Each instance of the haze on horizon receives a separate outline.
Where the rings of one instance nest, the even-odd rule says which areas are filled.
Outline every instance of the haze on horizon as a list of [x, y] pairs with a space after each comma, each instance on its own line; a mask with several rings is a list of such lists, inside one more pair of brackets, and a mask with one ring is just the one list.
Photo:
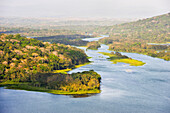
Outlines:
[[170, 1], [168, 0], [0, 0], [0, 16], [3, 17], [56, 17], [54, 18], [63, 17], [70, 17], [77, 18], [75, 17], [88, 18], [93, 18], [97, 17], [104, 18], [145, 18], [159, 15], [167, 13], [169, 13], [170, 9], [169, 5]]

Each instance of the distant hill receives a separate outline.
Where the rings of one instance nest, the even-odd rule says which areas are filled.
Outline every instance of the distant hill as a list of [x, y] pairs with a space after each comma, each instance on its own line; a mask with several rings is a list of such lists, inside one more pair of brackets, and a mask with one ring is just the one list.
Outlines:
[[170, 47], [168, 43], [170, 43], [170, 13], [169, 13], [167, 14], [166, 14], [154, 17], [136, 21], [137, 22], [133, 22], [117, 25], [112, 26], [99, 29], [97, 29], [98, 31], [101, 30], [100, 32], [106, 32], [111, 36], [101, 39], [100, 42], [105, 44], [109, 44], [109, 49], [115, 51], [129, 52], [140, 53], [154, 57], [162, 58], [162, 59], [170, 61]]
[[13, 34], [19, 33], [20, 34], [24, 36], [34, 36], [38, 37], [47, 36], [66, 35], [82, 34], [86, 34], [86, 32], [91, 33], [97, 28], [100, 27], [107, 26], [124, 23], [133, 21], [135, 19], [128, 19], [102, 18], [26, 18], [8, 17], [0, 17], [0, 33]]
[[136, 20], [137, 19], [130, 19], [112, 18], [29, 18], [7, 17], [0, 17], [0, 26], [3, 27], [7, 27], [5, 26], [12, 27], [17, 27], [34, 28], [36, 29], [41, 28], [51, 28], [61, 26], [89, 26], [87, 25], [94, 26], [108, 26], [118, 24], [129, 22]]
[[157, 16], [150, 18], [139, 20], [134, 22], [126, 23], [118, 25], [115, 25], [111, 27], [109, 27], [110, 29], [110, 31], [108, 31], [111, 37], [117, 36], [122, 38], [124, 37], [133, 38], [137, 38], [147, 40], [150, 42], [156, 42], [154, 41], [161, 42], [170, 42], [170, 13], [162, 15], [158, 16]]

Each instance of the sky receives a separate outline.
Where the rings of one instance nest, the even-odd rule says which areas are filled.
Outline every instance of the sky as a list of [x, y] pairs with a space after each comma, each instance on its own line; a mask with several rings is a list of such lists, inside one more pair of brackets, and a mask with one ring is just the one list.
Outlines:
[[0, 16], [3, 17], [71, 17], [75, 18], [79, 17], [84, 18], [93, 18], [97, 17], [104, 18], [145, 18], [159, 15], [163, 14], [168, 13], [170, 12], [170, 0], [0, 0]]

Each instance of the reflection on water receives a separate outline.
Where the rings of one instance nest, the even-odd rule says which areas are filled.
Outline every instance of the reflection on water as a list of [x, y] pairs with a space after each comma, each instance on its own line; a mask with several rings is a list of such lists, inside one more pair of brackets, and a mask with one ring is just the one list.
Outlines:
[[97, 95], [98, 94], [77, 94], [73, 95], [67, 95], [70, 96], [72, 98], [82, 98], [89, 97]]
[[[57, 95], [67, 96], [71, 98], [82, 98], [94, 96], [100, 93], [94, 93], [92, 94], [50, 94], [53, 95], [59, 96]], [[32, 91], [31, 90], [31, 92], [32, 92]]]

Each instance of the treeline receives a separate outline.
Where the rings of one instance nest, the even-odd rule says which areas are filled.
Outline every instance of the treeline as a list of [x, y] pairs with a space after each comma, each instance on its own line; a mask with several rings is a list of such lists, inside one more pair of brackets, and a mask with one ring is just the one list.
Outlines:
[[18, 81], [18, 82], [22, 81], [22, 82], [27, 80], [29, 76], [38, 73], [49, 73], [54, 71], [55, 70], [65, 69], [69, 68], [73, 68], [76, 66], [74, 65], [82, 64], [88, 62], [87, 56], [84, 52], [84, 51], [68, 45], [58, 44], [51, 44], [47, 42], [43, 42], [35, 39], [22, 37], [19, 34], [15, 35], [11, 35], [1, 34], [0, 37], [0, 81]]
[[100, 40], [100, 42], [105, 44], [109, 44], [109, 49], [111, 50], [125, 52], [140, 53], [145, 54], [150, 56], [155, 57], [161, 58], [165, 60], [170, 60], [170, 46], [169, 44], [161, 45], [154, 45], [154, 44], [152, 45], [148, 44], [145, 40], [141, 39], [137, 39], [125, 38], [113, 37], [115, 38], [104, 38]]
[[[70, 33], [77, 34], [85, 34], [85, 32], [92, 33], [94, 34], [96, 29], [101, 28], [103, 28], [103, 26], [111, 26], [117, 24], [119, 24], [132, 21], [132, 19], [109, 19], [97, 18], [93, 19], [87, 18], [48, 18], [14, 18], [16, 17], [8, 18], [0, 17], [1, 22], [0, 25], [0, 32], [9, 31], [13, 32], [14, 31], [23, 31], [21, 32], [16, 32], [19, 33], [25, 36], [35, 36], [33, 37], [40, 36], [47, 36], [62, 35], [62, 33], [67, 34], [72, 34]], [[101, 34], [99, 31], [98, 34]], [[6, 27], [7, 25], [8, 27], [8, 28]], [[48, 32], [45, 31], [49, 30], [48, 31]], [[58, 33], [60, 34], [57, 34]]]
[[[115, 52], [112, 52], [109, 54], [117, 56], [119, 59], [130, 58], [128, 56], [124, 55], [120, 54], [122, 53], [117, 52], [113, 53]], [[110, 59], [112, 59], [111, 57]]]
[[31, 80], [30, 85], [31, 85], [35, 87], [45, 87], [47, 89], [61, 90], [64, 91], [75, 92], [81, 90], [90, 90], [99, 89], [100, 87], [100, 82], [101, 78], [99, 74], [98, 74], [92, 70], [90, 71], [86, 71], [79, 73], [81, 72], [70, 74], [63, 74], [57, 73], [59, 74], [47, 73], [43, 73], [45, 74], [39, 73], [35, 74], [32, 78], [29, 79]]
[[41, 40], [47, 42], [55, 43], [59, 43], [67, 45], [84, 46], [86, 46], [88, 42], [89, 41], [84, 41], [80, 39], [86, 38], [90, 38], [94, 36], [84, 35], [75, 34], [73, 35], [59, 35], [47, 37], [37, 37], [38, 40]]
[[63, 35], [68, 34], [66, 35], [81, 34], [85, 32], [82, 32], [72, 30], [58, 29], [50, 29], [46, 28], [40, 29], [36, 28], [38, 29], [23, 27], [0, 27], [0, 33], [11, 34], [16, 34], [18, 33], [23, 36], [37, 37], [44, 36], [44, 37], [48, 36]]
[[100, 47], [101, 47], [99, 43], [97, 41], [93, 41], [88, 43], [87, 44], [87, 49], [91, 49], [96, 50]]

